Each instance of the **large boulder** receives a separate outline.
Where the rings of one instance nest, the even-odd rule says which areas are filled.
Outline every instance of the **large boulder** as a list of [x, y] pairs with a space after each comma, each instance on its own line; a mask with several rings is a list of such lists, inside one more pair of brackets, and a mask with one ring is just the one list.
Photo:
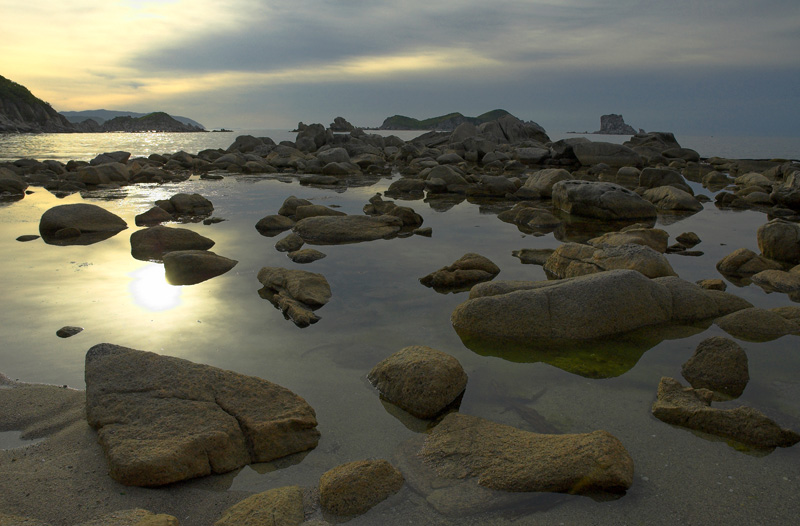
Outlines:
[[403, 225], [403, 219], [389, 215], [373, 216], [345, 215], [347, 216], [326, 216], [312, 217], [300, 220], [293, 226], [293, 231], [304, 239], [305, 243], [320, 245], [330, 245], [354, 243], [394, 237], [399, 232]]
[[781, 264], [770, 259], [765, 258], [746, 248], [740, 248], [722, 258], [716, 265], [717, 270], [724, 275], [737, 276], [750, 276], [766, 270], [782, 270]]
[[39, 228], [40, 235], [47, 240], [58, 236], [59, 231], [66, 230], [75, 230], [80, 234], [93, 234], [116, 233], [127, 228], [127, 223], [120, 217], [96, 205], [85, 203], [58, 205], [44, 212], [40, 219]]
[[134, 232], [130, 237], [131, 253], [134, 258], [145, 261], [152, 260], [161, 261], [165, 254], [172, 251], [199, 250], [203, 251], [211, 248], [216, 242], [188, 229], [158, 225]]
[[710, 407], [713, 396], [712, 392], [706, 389], [685, 388], [675, 379], [663, 377], [659, 383], [657, 398], [652, 407], [653, 415], [667, 423], [731, 439], [756, 448], [769, 449], [777, 447], [790, 447], [800, 440], [800, 434], [790, 430], [782, 428], [762, 413], [752, 407], [739, 407], [724, 410]]
[[770, 259], [793, 264], [800, 264], [800, 225], [781, 219], [774, 219], [759, 227], [757, 233], [758, 246], [763, 256]]
[[444, 479], [463, 479], [476, 478], [479, 485], [485, 488], [509, 492], [560, 492], [577, 494], [620, 493], [628, 489], [633, 483], [633, 461], [621, 442], [605, 430], [583, 434], [553, 435], [528, 432], [473, 416], [451, 413], [428, 434], [419, 453], [424, 463]]
[[449, 406], [463, 393], [467, 383], [467, 376], [457, 359], [446, 353], [424, 346], [411, 346], [400, 350], [378, 363], [368, 374], [368, 379], [386, 400], [417, 417], [425, 419], [433, 418]]
[[362, 514], [401, 489], [404, 483], [404, 479], [401, 473], [387, 461], [382, 459], [356, 461], [338, 466], [324, 473], [320, 478], [319, 486], [320, 504], [325, 511], [340, 516], [350, 516]]
[[688, 322], [712, 318], [750, 305], [744, 301], [733, 301], [733, 296], [724, 292], [707, 290], [676, 277], [659, 278], [652, 280], [633, 270], [614, 270], [562, 280], [512, 283], [505, 287], [494, 287], [489, 284], [479, 284], [472, 288], [469, 299], [456, 307], [451, 317], [454, 328], [462, 338], [526, 344], [560, 343], [591, 340], [610, 337], [640, 328], [673, 321]]
[[467, 290], [475, 284], [493, 279], [500, 271], [499, 267], [486, 257], [473, 253], [468, 253], [463, 256], [453, 263], [425, 276], [419, 279], [422, 284], [443, 293]]
[[598, 248], [593, 246], [576, 243], [566, 243], [557, 248], [548, 258], [544, 264], [544, 268], [548, 275], [559, 279], [567, 278], [617, 269], [630, 269], [638, 271], [650, 278], [677, 275], [664, 255], [645, 245], [629, 243], [617, 246], [605, 246]]
[[632, 191], [613, 183], [570, 180], [564, 180], [553, 185], [552, 196], [554, 207], [570, 214], [608, 220], [653, 219], [657, 216], [656, 207]]
[[552, 189], [554, 184], [561, 181], [577, 179], [565, 169], [550, 168], [537, 171], [529, 175], [520, 191], [520, 196], [525, 197], [537, 197], [548, 198], [552, 197]]
[[312, 312], [328, 302], [331, 296], [330, 286], [323, 275], [306, 271], [273, 267], [264, 267], [259, 271], [257, 279], [264, 286], [258, 293], [263, 297], [271, 302], [299, 327], [304, 327], [317, 322], [320, 318]]
[[572, 145], [573, 152], [582, 166], [591, 166], [602, 163], [612, 167], [632, 166], [641, 167], [643, 164], [642, 157], [637, 153], [631, 149], [625, 146], [617, 144], [605, 142], [580, 142]]
[[703, 210], [703, 204], [698, 201], [693, 195], [679, 188], [672, 186], [659, 186], [659, 187], [648, 189], [641, 196], [652, 203], [660, 210], [696, 212]]
[[717, 336], [705, 339], [698, 344], [694, 354], [682, 367], [682, 375], [694, 389], [704, 388], [722, 394], [722, 398], [736, 398], [741, 395], [749, 381], [749, 372], [747, 354], [737, 343], [729, 339]]
[[265, 462], [316, 447], [319, 437], [314, 411], [304, 400], [289, 390], [265, 380], [180, 359], [103, 343], [95, 346], [87, 352], [85, 369], [86, 391], [86, 412], [88, 423], [95, 428], [109, 464], [111, 477], [122, 484], [140, 486], [157, 486], [210, 474], [229, 472], [252, 462]]
[[232, 269], [238, 262], [205, 250], [181, 250], [179, 251], [171, 251], [163, 255], [166, 281], [173, 285], [194, 285], [225, 273]]

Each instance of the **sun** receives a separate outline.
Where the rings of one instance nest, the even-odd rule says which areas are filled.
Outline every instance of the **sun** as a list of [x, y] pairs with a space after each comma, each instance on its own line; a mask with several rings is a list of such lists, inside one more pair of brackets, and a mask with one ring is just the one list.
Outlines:
[[130, 273], [131, 279], [130, 290], [134, 303], [141, 308], [152, 311], [163, 311], [171, 309], [181, 304], [181, 297], [182, 287], [171, 285], [166, 282], [164, 269], [161, 264], [151, 263]]

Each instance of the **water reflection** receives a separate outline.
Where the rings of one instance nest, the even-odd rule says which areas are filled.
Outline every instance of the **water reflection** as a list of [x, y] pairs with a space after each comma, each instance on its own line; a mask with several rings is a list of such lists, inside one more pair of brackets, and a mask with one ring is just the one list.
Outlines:
[[132, 279], [130, 286], [130, 292], [134, 302], [137, 306], [150, 311], [166, 311], [181, 305], [181, 297], [182, 287], [171, 285], [167, 283], [163, 266], [153, 263], [133, 271], [129, 275]]

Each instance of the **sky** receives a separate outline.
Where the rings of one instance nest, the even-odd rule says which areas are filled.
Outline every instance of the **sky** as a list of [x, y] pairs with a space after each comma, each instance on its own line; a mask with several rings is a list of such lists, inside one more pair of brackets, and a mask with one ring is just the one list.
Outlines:
[[635, 128], [692, 135], [800, 137], [800, 0], [562, 0], [558, 1], [460, 0], [47, 0], [0, 0], [0, 75], [21, 84], [60, 111], [100, 109], [166, 112], [195, 119], [208, 128], [261, 129], [293, 128], [299, 122], [328, 124], [341, 115], [357, 126], [379, 126], [386, 117], [397, 114], [423, 119], [456, 111], [472, 117], [499, 107], [554, 132], [598, 130], [602, 114], [618, 113]]

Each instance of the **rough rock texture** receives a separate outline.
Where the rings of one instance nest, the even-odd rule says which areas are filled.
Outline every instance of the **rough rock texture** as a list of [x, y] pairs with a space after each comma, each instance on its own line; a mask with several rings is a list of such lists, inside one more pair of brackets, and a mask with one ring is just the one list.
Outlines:
[[657, 252], [662, 253], [666, 252], [668, 244], [669, 234], [665, 231], [661, 229], [644, 227], [637, 224], [623, 229], [617, 232], [610, 232], [598, 237], [587, 240], [588, 244], [599, 248], [606, 245], [611, 246], [619, 246], [631, 243], [648, 246]]
[[410, 207], [400, 206], [396, 205], [393, 201], [383, 201], [379, 193], [369, 199], [369, 204], [364, 206], [364, 213], [371, 216], [375, 216], [386, 215], [396, 217], [402, 220], [404, 227], [417, 227], [421, 226], [423, 222], [423, 218]]
[[198, 216], [206, 216], [212, 213], [214, 208], [211, 202], [200, 194], [192, 194], [180, 193], [170, 197], [168, 200], [158, 200], [155, 204], [170, 213], [177, 217]]
[[625, 123], [622, 115], [618, 114], [610, 114], [606, 115], [602, 115], [600, 119], [601, 125], [600, 130], [593, 133], [597, 134], [629, 135], [634, 135], [638, 132], [633, 127]]
[[757, 410], [749, 407], [739, 407], [724, 410], [710, 407], [713, 396], [712, 392], [706, 389], [685, 388], [675, 379], [663, 377], [659, 384], [657, 398], [652, 407], [653, 415], [667, 423], [731, 439], [758, 448], [768, 449], [778, 447], [789, 447], [800, 441], [800, 434], [780, 427], [773, 421]]
[[219, 520], [213, 524], [216, 526], [299, 526], [304, 520], [303, 492], [299, 486], [287, 486], [273, 489], [253, 495], [241, 501], [225, 511]]
[[313, 262], [325, 257], [327, 255], [315, 249], [300, 249], [300, 250], [289, 252], [287, 255], [293, 262], [301, 264], [305, 264]]
[[703, 205], [694, 196], [683, 190], [672, 186], [661, 186], [646, 190], [642, 197], [655, 205], [660, 210], [676, 211], [697, 212], [703, 210]]
[[735, 341], [722, 337], [711, 337], [700, 342], [696, 349], [694, 354], [682, 367], [682, 375], [690, 384], [695, 389], [703, 388], [723, 394], [726, 398], [735, 398], [740, 396], [744, 390], [749, 380], [748, 358], [745, 351]]
[[533, 173], [528, 177], [523, 186], [523, 190], [520, 195], [533, 192], [532, 197], [537, 197], [550, 198], [552, 195], [552, 188], [555, 183], [566, 180], [576, 179], [568, 170], [551, 168], [552, 169], [544, 169]]
[[212, 252], [201, 250], [183, 250], [167, 252], [163, 257], [166, 281], [173, 285], [194, 285], [225, 273], [232, 269], [239, 262], [234, 260], [220, 256]]
[[521, 250], [512, 251], [512, 256], [519, 258], [522, 264], [530, 264], [543, 265], [550, 256], [556, 250], [552, 249], [519, 249]]
[[741, 248], [736, 250], [722, 259], [716, 264], [716, 268], [724, 275], [743, 276], [749, 276], [767, 270], [781, 270], [782, 266], [777, 262], [760, 256], [751, 250], [746, 248]]
[[231, 471], [251, 462], [264, 462], [316, 447], [319, 438], [314, 411], [304, 400], [288, 390], [265, 380], [190, 362], [180, 359], [108, 344], [100, 344], [91, 348], [86, 355], [86, 409], [88, 423], [98, 431], [98, 440], [106, 453], [112, 478], [126, 485], [156, 486], [210, 474]]
[[304, 242], [302, 238], [296, 234], [291, 233], [286, 236], [277, 242], [275, 246], [277, 251], [284, 252], [294, 252], [298, 250], [303, 246]]
[[400, 230], [403, 225], [403, 221], [397, 217], [385, 215], [375, 217], [354, 215], [336, 217], [330, 216], [313, 217], [300, 220], [293, 227], [294, 232], [303, 238], [307, 244], [328, 245], [354, 243], [394, 237]]
[[498, 214], [498, 219], [515, 224], [521, 227], [536, 230], [553, 230], [561, 224], [561, 220], [557, 218], [548, 210], [532, 205], [528, 202], [523, 202], [515, 205], [512, 209], [504, 211]]
[[267, 237], [272, 237], [284, 231], [292, 228], [296, 222], [291, 218], [281, 214], [275, 215], [268, 215], [258, 221], [255, 226], [259, 233]]
[[467, 375], [457, 359], [446, 353], [424, 346], [411, 346], [400, 350], [377, 364], [368, 375], [369, 380], [381, 394], [383, 398], [419, 418], [427, 419], [435, 417], [456, 400], [466, 388]]
[[478, 284], [471, 290], [469, 299], [455, 308], [450, 320], [461, 337], [488, 339], [499, 342], [507, 341], [520, 343], [541, 342], [564, 342], [604, 338], [647, 326], [677, 321], [695, 321], [716, 317], [751, 305], [722, 291], [710, 291], [676, 277], [659, 278], [652, 280], [634, 270], [613, 270], [600, 273], [554, 281], [524, 282], [495, 291], [490, 284]]
[[362, 514], [401, 489], [404, 483], [403, 475], [387, 461], [382, 459], [357, 461], [338, 466], [324, 473], [320, 478], [319, 486], [320, 494], [320, 502], [324, 510], [339, 516], [349, 516]]
[[554, 207], [570, 214], [608, 220], [647, 219], [654, 219], [657, 215], [655, 206], [630, 190], [612, 183], [568, 180], [559, 182], [554, 185], [552, 198]]
[[452, 264], [444, 267], [420, 279], [421, 283], [438, 291], [444, 292], [468, 290], [472, 285], [493, 279], [500, 271], [499, 267], [487, 258], [476, 253], [467, 253]]
[[557, 248], [547, 259], [544, 264], [544, 269], [551, 276], [561, 279], [617, 269], [629, 269], [638, 271], [650, 278], [677, 275], [674, 271], [664, 255], [645, 245], [629, 243], [617, 246], [608, 246], [601, 248], [575, 243], [566, 243]]
[[581, 142], [573, 145], [573, 152], [582, 166], [590, 166], [602, 163], [614, 167], [629, 166], [642, 167], [642, 157], [635, 151], [623, 145], [605, 142]]
[[104, 233], [109, 232], [115, 233], [127, 228], [127, 223], [120, 217], [96, 205], [85, 203], [58, 205], [44, 212], [40, 219], [39, 228], [40, 235], [46, 239], [57, 235], [59, 231], [66, 229], [76, 229], [82, 234]]
[[214, 246], [214, 241], [188, 229], [157, 225], [133, 233], [130, 237], [131, 253], [134, 258], [141, 260], [161, 260], [166, 253], [174, 251], [199, 250], [204, 251]]
[[752, 307], [728, 314], [715, 320], [715, 324], [730, 334], [738, 338], [753, 341], [767, 341], [791, 334], [800, 334], [800, 321], [787, 317], [778, 309], [765, 309]]
[[331, 296], [330, 286], [324, 276], [320, 274], [299, 270], [288, 269], [277, 267], [263, 267], [258, 274], [258, 280], [264, 286], [259, 293], [271, 302], [299, 327], [305, 327], [316, 322], [320, 319], [312, 312], [328, 302]]
[[779, 270], [765, 270], [756, 274], [751, 277], [751, 281], [769, 292], [793, 293], [800, 291], [800, 264], [788, 272]]
[[781, 219], [774, 219], [759, 228], [757, 232], [758, 246], [763, 256], [770, 259], [795, 264], [800, 263], [800, 225]]
[[135, 216], [135, 224], [138, 226], [150, 226], [159, 224], [163, 222], [172, 221], [173, 219], [172, 215], [160, 207], [155, 206], [145, 212]]
[[130, 509], [128, 510], [115, 511], [105, 515], [100, 518], [76, 525], [74, 526], [177, 526], [180, 524], [178, 519], [172, 515], [162, 514], [156, 514], [144, 509]]
[[420, 454], [424, 463], [446, 479], [461, 479], [477, 477], [480, 485], [490, 489], [514, 492], [561, 492], [579, 494], [602, 492], [618, 493], [627, 490], [633, 482], [633, 461], [621, 442], [605, 430], [584, 434], [546, 435], [528, 432], [473, 416], [451, 413], [427, 435]]

